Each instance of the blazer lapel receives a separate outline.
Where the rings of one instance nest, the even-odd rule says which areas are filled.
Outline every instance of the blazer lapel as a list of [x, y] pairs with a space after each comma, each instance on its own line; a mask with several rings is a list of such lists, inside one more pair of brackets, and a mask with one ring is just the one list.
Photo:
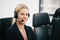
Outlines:
[[12, 31], [14, 35], [17, 40], [24, 40], [16, 24], [17, 23], [15, 23], [11, 31]]
[[26, 35], [27, 33], [28, 40], [31, 40], [31, 35], [30, 34], [29, 27], [25, 25]]

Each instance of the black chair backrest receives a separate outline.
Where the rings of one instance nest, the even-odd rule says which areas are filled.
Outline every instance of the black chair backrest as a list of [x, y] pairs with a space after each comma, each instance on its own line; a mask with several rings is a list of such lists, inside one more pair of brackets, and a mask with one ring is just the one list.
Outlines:
[[0, 20], [0, 40], [1, 40], [1, 18]]
[[48, 32], [48, 27], [46, 26], [42, 26], [34, 28], [34, 32], [36, 36], [37, 40], [48, 40], [49, 39]]
[[47, 26], [50, 22], [49, 17], [47, 13], [38, 13], [33, 15], [33, 20], [34, 32], [36, 34], [37, 40], [48, 40], [48, 26]]
[[53, 16], [53, 18], [51, 24], [52, 25], [54, 17], [55, 18], [60, 18], [60, 8], [58, 8], [55, 12]]
[[1, 28], [1, 18], [0, 20], [0, 30]]
[[47, 13], [37, 13], [33, 15], [33, 26], [36, 27], [40, 27], [42, 25], [46, 25], [50, 24], [50, 22], [49, 17]]
[[[49, 34], [52, 40], [52, 33], [54, 25], [55, 24], [57, 23], [53, 23], [58, 20], [54, 19], [56, 18], [60, 18], [60, 8], [58, 8], [55, 12], [53, 16], [53, 18], [51, 22], [51, 26], [49, 30]], [[57, 26], [58, 26], [59, 25], [57, 25]]]
[[12, 23], [12, 18], [5, 18], [1, 19], [1, 26], [3, 26], [5, 28], [9, 27]]
[[53, 18], [60, 18], [60, 8], [58, 8], [55, 12]]
[[10, 25], [11, 27], [12, 19], [13, 18], [2, 18], [1, 20], [0, 18], [1, 22], [1, 27], [0, 25], [1, 29], [1, 40], [5, 40], [5, 33], [6, 27], [7, 29]]
[[60, 18], [54, 18], [53, 22], [53, 26], [52, 35], [52, 40], [60, 40]]

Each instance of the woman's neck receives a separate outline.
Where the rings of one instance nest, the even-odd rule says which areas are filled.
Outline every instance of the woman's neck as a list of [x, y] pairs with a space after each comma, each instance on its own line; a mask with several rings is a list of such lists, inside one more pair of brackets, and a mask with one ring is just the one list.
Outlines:
[[16, 23], [19, 29], [24, 29], [24, 24], [18, 22]]

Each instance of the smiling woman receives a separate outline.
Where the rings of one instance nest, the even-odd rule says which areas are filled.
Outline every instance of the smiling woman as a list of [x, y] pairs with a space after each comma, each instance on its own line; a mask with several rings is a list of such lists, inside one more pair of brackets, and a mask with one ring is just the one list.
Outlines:
[[6, 29], [6, 40], [36, 40], [34, 32], [33, 32], [31, 27], [26, 25], [25, 26], [27, 19], [28, 21], [29, 14], [29, 10], [26, 4], [21, 3], [20, 5], [19, 3], [15, 9], [14, 14], [15, 19], [16, 17], [16, 22], [11, 26]]

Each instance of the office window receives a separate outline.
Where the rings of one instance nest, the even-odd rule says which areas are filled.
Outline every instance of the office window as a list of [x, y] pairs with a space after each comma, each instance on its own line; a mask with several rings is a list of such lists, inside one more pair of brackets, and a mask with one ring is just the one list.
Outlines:
[[60, 0], [39, 0], [41, 1], [40, 6], [40, 12], [46, 12], [50, 14], [54, 14], [55, 10], [60, 7]]

